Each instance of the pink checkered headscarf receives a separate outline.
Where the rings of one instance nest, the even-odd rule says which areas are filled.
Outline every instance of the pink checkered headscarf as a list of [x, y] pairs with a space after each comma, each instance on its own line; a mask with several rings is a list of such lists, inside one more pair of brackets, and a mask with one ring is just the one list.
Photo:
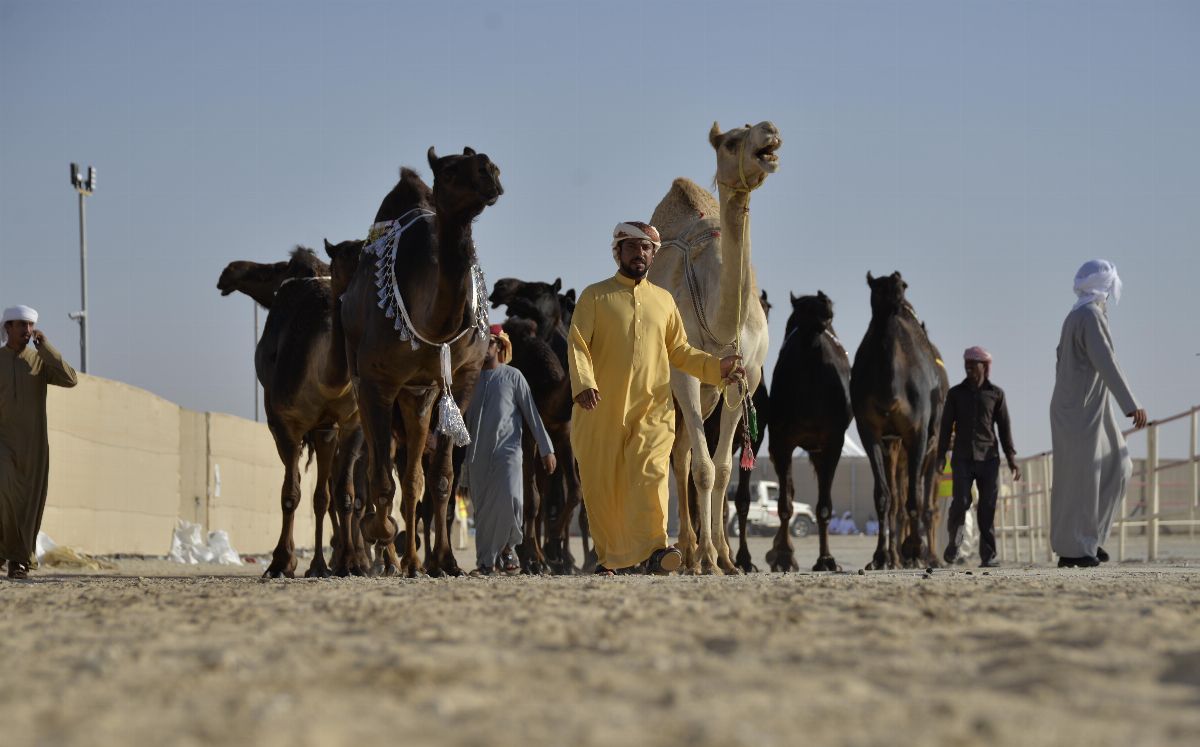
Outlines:
[[964, 350], [964, 361], [969, 362], [980, 362], [984, 364], [985, 368], [985, 375], [990, 375], [990, 371], [992, 360], [992, 356], [987, 350], [980, 346], [974, 346]]

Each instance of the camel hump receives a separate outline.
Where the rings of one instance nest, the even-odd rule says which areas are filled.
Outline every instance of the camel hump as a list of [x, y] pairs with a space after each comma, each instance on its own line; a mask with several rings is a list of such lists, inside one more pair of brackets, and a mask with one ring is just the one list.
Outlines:
[[676, 237], [672, 230], [681, 231], [701, 214], [705, 217], [719, 217], [720, 210], [719, 205], [711, 193], [691, 180], [680, 176], [674, 180], [670, 189], [655, 209], [651, 221], [663, 234], [663, 238]]

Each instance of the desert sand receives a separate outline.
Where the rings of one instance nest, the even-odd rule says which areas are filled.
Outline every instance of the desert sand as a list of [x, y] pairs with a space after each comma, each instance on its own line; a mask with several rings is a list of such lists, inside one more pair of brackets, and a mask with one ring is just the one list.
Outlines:
[[[1192, 745], [1200, 743], [1200, 565], [1186, 559], [1164, 564], [1113, 564], [1089, 571], [1017, 564], [988, 572], [960, 566], [933, 571], [686, 577], [259, 580], [261, 567], [181, 566], [160, 561], [118, 560], [114, 571], [70, 573], [42, 570], [26, 583], [0, 582], [3, 744], [10, 745], [360, 745], [372, 740], [419, 745], [902, 745]], [[870, 553], [866, 538], [839, 538], [842, 561]]]

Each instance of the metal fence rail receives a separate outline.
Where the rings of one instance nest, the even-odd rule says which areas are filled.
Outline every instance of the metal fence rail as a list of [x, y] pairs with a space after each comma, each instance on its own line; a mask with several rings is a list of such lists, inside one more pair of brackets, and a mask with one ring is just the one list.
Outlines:
[[[1159, 560], [1161, 534], [1184, 527], [1194, 542], [1200, 521], [1200, 459], [1197, 440], [1200, 405], [1184, 412], [1151, 422], [1142, 430], [1124, 432], [1126, 439], [1146, 437], [1146, 457], [1135, 468], [1110, 534], [1117, 538], [1116, 559], [1125, 561], [1131, 548], [1130, 536], [1138, 531], [1146, 537], [1146, 560]], [[1023, 480], [1015, 483], [1007, 470], [1003, 470], [995, 526], [998, 554], [1001, 561], [1030, 562], [1055, 560], [1049, 543], [1050, 522], [1050, 498], [1053, 476], [1053, 452], [1044, 452], [1020, 460]], [[1160, 459], [1162, 427], [1187, 418], [1189, 428], [1187, 457], [1180, 459]], [[1164, 505], [1164, 489], [1171, 495]], [[1130, 496], [1135, 496], [1131, 509]]]

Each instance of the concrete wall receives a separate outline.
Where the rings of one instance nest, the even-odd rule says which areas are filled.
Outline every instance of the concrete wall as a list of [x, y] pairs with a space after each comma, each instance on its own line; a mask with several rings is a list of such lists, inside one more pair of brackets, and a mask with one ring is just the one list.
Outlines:
[[[55, 542], [95, 554], [125, 553], [166, 555], [178, 517], [201, 524], [207, 530], [228, 530], [234, 547], [242, 553], [268, 552], [275, 546], [281, 528], [280, 489], [284, 472], [266, 425], [229, 415], [191, 411], [138, 388], [123, 383], [81, 374], [79, 386], [70, 390], [51, 386], [47, 404], [51, 455], [48, 501], [42, 528]], [[316, 465], [302, 479], [303, 497], [296, 519], [294, 537], [298, 547], [312, 547], [314, 526], [311, 501]]]

